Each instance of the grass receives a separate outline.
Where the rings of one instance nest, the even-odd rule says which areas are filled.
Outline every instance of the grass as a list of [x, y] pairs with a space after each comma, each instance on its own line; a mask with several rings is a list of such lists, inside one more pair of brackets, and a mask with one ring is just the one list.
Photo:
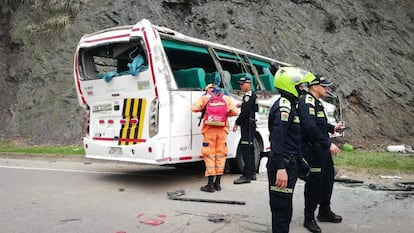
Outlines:
[[335, 166], [342, 168], [355, 169], [366, 169], [374, 171], [383, 172], [403, 172], [414, 173], [414, 156], [406, 156], [410, 154], [395, 153], [385, 152], [372, 152], [356, 150], [351, 151], [344, 151], [339, 155], [334, 157]]
[[79, 145], [80, 146], [36, 146], [20, 145], [16, 143], [6, 140], [0, 140], [0, 153], [21, 154], [37, 154], [54, 155], [84, 155], [85, 153], [83, 146]]
[[[334, 159], [335, 166], [339, 168], [354, 169], [365, 169], [380, 172], [397, 172], [414, 173], [414, 156], [401, 156], [406, 154], [383, 152], [373, 152], [357, 150], [351, 151], [343, 151], [339, 156], [335, 156]], [[85, 152], [82, 145], [72, 146], [34, 146], [20, 145], [14, 142], [6, 140], [0, 140], [0, 153], [8, 153], [30, 154], [61, 155], [72, 155], [83, 156]]]

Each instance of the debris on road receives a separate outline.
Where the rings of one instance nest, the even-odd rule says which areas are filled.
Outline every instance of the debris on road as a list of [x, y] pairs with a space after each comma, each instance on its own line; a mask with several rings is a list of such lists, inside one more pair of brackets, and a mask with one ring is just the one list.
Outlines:
[[395, 186], [401, 187], [407, 190], [414, 191], [414, 182], [398, 182], [394, 184], [397, 185]]
[[388, 191], [409, 191], [412, 189], [405, 187], [398, 187], [394, 185], [383, 185], [373, 184], [369, 184], [368, 188], [373, 190]]
[[225, 216], [222, 214], [211, 214], [208, 216], [208, 220], [215, 223], [224, 222], [225, 220]]
[[398, 176], [383, 175], [378, 176], [383, 179], [402, 179], [402, 177]]
[[144, 217], [146, 218], [141, 219], [140, 222], [143, 223], [154, 226], [160, 225], [161, 224], [165, 222], [163, 220], [150, 218]]
[[156, 226], [164, 223], [164, 220], [161, 220], [166, 218], [166, 215], [161, 215], [163, 214], [158, 215], [158, 218], [162, 218], [163, 219], [158, 219], [150, 217], [144, 217], [143, 218], [144, 214], [145, 213], [141, 213], [137, 215], [137, 218], [139, 218], [143, 217], [140, 221], [140, 223], [144, 223], [149, 225]]
[[348, 143], [344, 143], [346, 144], [343, 144], [342, 149], [345, 151], [353, 151], [354, 150], [354, 146]]
[[347, 178], [345, 177], [335, 177], [334, 181], [336, 182], [340, 182], [348, 184], [360, 184], [365, 182], [359, 180]]
[[184, 190], [178, 190], [174, 192], [167, 192], [168, 198], [172, 200], [188, 201], [201, 202], [217, 203], [226, 204], [231, 204], [244, 205], [247, 203], [243, 201], [227, 200], [208, 199], [198, 198], [192, 198], [180, 197], [186, 194]]
[[387, 146], [387, 151], [391, 152], [408, 153], [414, 153], [414, 151], [410, 145], [391, 145]]

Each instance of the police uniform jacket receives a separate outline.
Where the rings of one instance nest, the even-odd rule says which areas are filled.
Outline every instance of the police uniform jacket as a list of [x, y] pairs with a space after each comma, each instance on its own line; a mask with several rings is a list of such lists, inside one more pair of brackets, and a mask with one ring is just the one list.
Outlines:
[[299, 100], [298, 108], [300, 113], [302, 128], [303, 126], [303, 141], [305, 144], [309, 143], [314, 144], [319, 143], [323, 149], [329, 149], [331, 142], [328, 132], [334, 133], [334, 126], [327, 122], [327, 118], [325, 114], [324, 108], [320, 101], [311, 94], [307, 93], [306, 95], [302, 95]]
[[282, 95], [273, 105], [269, 113], [268, 128], [270, 133], [271, 151], [269, 158], [269, 163], [270, 169], [281, 169], [286, 168], [287, 164], [285, 161], [286, 156], [300, 156], [302, 152], [302, 138], [299, 114], [296, 105], [296, 101], [291, 98]]
[[250, 90], [245, 93], [243, 97], [243, 101], [241, 106], [241, 110], [239, 115], [235, 123], [240, 126], [245, 127], [249, 126], [251, 122], [252, 123], [255, 124], [255, 120], [256, 104], [256, 93]]

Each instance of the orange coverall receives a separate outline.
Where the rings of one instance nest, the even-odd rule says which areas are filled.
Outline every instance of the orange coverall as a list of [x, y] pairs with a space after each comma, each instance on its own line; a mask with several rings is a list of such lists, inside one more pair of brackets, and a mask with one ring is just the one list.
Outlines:
[[[225, 126], [214, 126], [205, 124], [204, 123], [202, 127], [203, 141], [201, 152], [203, 156], [206, 168], [205, 176], [210, 176], [223, 175], [226, 160], [227, 152], [228, 151], [226, 142], [229, 129], [229, 125], [228, 120]], [[202, 112], [211, 96], [207, 95], [203, 95], [193, 104], [191, 108], [192, 112]], [[227, 117], [238, 115], [238, 111], [236, 107], [229, 96], [222, 97], [227, 104]]]

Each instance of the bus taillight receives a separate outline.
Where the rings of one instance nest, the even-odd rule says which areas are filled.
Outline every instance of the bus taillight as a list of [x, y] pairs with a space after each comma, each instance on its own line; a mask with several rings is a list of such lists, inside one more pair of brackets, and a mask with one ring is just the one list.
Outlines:
[[158, 132], [158, 123], [159, 107], [158, 98], [154, 98], [151, 102], [150, 108], [149, 125], [149, 133], [150, 137], [151, 137], [155, 136]]

